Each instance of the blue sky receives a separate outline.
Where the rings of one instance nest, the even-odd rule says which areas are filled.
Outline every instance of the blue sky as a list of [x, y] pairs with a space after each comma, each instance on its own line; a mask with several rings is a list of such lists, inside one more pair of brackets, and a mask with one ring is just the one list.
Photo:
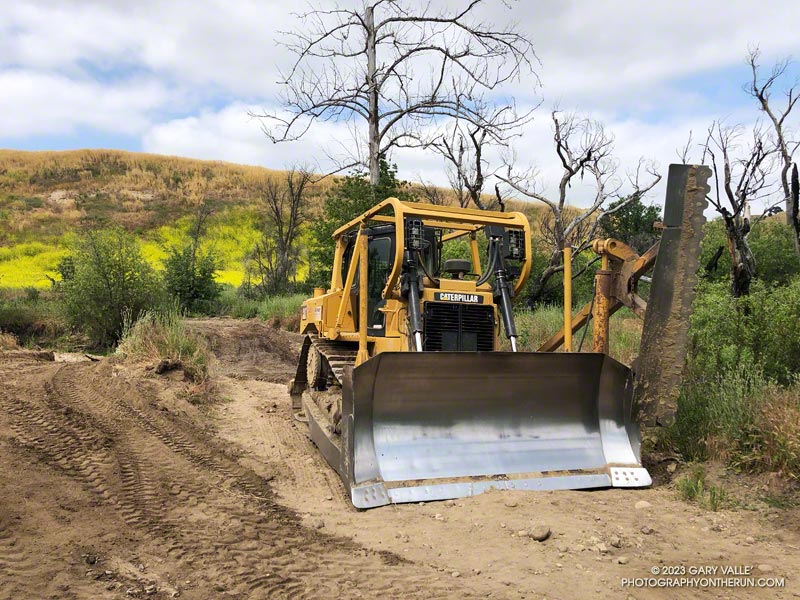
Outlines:
[[[23, 0], [0, 5], [0, 147], [22, 149], [117, 148], [278, 167], [315, 157], [320, 169], [328, 168], [324, 154], [349, 134], [344, 123], [327, 123], [313, 129], [301, 142], [275, 146], [264, 137], [257, 122], [246, 115], [250, 108], [277, 108], [279, 68], [287, 66], [292, 56], [275, 42], [280, 32], [303, 25], [277, 1], [144, 0], [134, 3], [121, 0]], [[759, 44], [765, 66], [790, 55], [800, 56], [800, 2], [775, 0], [757, 3], [735, 0], [624, 2], [606, 0], [590, 2], [546, 0], [512, 3], [509, 11], [497, 0], [487, 0], [482, 14], [499, 23], [514, 19], [532, 40], [542, 64], [536, 70], [543, 86], [538, 89], [532, 76], [506, 87], [501, 93], [514, 96], [521, 105], [542, 100], [541, 106], [514, 150], [519, 165], [535, 167], [540, 189], [551, 189], [559, 171], [551, 143], [550, 108], [576, 109], [602, 121], [614, 136], [621, 175], [642, 157], [658, 162], [663, 174], [691, 130], [700, 135], [714, 118], [750, 125], [760, 116], [752, 101], [740, 90], [749, 73], [743, 61], [750, 45]], [[426, 152], [404, 150], [393, 155], [404, 178], [447, 182], [441, 161]], [[800, 79], [800, 70], [795, 62], [785, 83]], [[796, 130], [800, 124], [800, 110], [789, 125]]]

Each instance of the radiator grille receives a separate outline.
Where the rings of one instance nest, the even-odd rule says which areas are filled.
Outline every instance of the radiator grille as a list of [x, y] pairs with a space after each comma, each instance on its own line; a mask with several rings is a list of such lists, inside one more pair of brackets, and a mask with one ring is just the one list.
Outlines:
[[481, 305], [444, 302], [426, 302], [424, 313], [425, 340], [423, 348], [427, 351], [494, 351], [494, 308], [490, 305]]

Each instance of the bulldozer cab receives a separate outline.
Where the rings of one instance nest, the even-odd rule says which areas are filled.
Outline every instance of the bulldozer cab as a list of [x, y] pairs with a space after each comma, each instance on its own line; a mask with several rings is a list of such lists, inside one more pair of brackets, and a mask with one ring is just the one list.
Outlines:
[[[394, 266], [396, 245], [395, 224], [364, 228], [361, 232], [368, 239], [367, 278], [366, 292], [367, 296], [367, 325], [370, 336], [386, 336], [386, 314], [380, 310], [386, 306], [386, 301], [383, 297], [383, 291]], [[442, 230], [434, 227], [424, 226], [421, 260], [424, 261], [424, 270], [435, 278], [439, 276], [441, 270], [440, 257], [442, 245]], [[341, 277], [344, 282], [352, 263], [359, 233], [357, 229], [345, 234], [342, 255]], [[359, 296], [361, 288], [360, 283], [360, 272], [356, 271], [350, 291], [351, 303], [355, 310], [355, 318], [358, 319]]]

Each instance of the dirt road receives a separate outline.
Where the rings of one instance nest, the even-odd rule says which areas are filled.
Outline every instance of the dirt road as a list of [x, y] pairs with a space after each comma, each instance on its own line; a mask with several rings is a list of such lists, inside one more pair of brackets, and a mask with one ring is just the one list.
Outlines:
[[[182, 383], [111, 361], [72, 363], [40, 361], [17, 353], [0, 356], [0, 598], [464, 598], [575, 598], [593, 596], [604, 598], [800, 598], [800, 537], [796, 520], [787, 511], [721, 511], [713, 514], [680, 501], [670, 487], [639, 491], [535, 493], [493, 493], [454, 502], [386, 507], [360, 513], [350, 507], [337, 480], [309, 444], [301, 425], [292, 419], [283, 378], [290, 371], [295, 338], [259, 326], [226, 320], [205, 320], [192, 325], [209, 336], [221, 358], [217, 403], [199, 409], [181, 397]], [[622, 586], [622, 579], [649, 577], [653, 567], [683, 569], [700, 566], [753, 567], [753, 577], [785, 579], [783, 589], [646, 589]], [[548, 526], [553, 533], [544, 543], [533, 540], [526, 533], [538, 524]]]

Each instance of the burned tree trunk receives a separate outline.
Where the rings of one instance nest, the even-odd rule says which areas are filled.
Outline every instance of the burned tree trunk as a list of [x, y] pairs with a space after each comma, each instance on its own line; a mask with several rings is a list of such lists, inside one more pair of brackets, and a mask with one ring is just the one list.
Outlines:
[[[740, 144], [741, 128], [721, 125], [718, 121], [710, 126], [703, 150], [703, 161], [710, 160], [714, 177], [714, 191], [706, 197], [721, 216], [725, 225], [728, 250], [731, 257], [731, 292], [736, 297], [749, 295], [751, 281], [755, 276], [756, 262], [747, 240], [751, 227], [750, 202], [764, 196], [769, 188], [769, 178], [773, 168], [772, 156], [777, 152], [769, 143], [766, 135], [757, 125], [752, 132], [753, 142], [747, 147]], [[770, 211], [766, 211], [755, 219], [762, 219]]]
[[747, 235], [750, 229], [749, 219], [743, 219], [726, 216], [724, 220], [728, 242], [728, 249], [732, 263], [732, 273], [731, 290], [734, 297], [741, 297], [749, 295], [751, 282], [755, 275], [756, 267], [756, 262], [747, 240]]

